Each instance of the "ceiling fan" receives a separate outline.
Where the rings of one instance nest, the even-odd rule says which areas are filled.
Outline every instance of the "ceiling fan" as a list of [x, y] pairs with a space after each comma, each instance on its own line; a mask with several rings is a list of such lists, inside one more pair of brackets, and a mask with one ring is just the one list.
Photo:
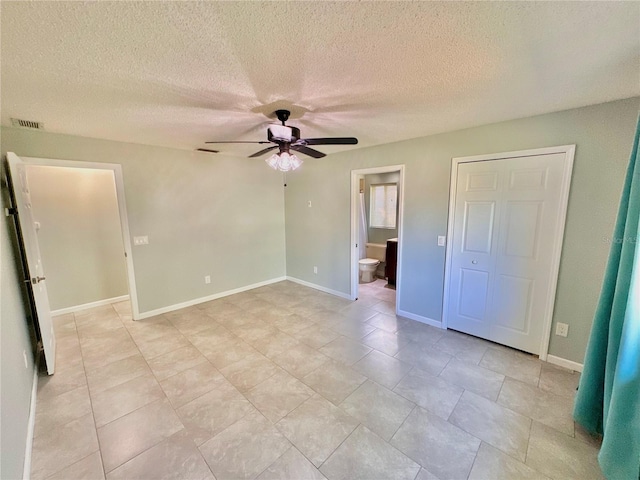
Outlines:
[[204, 143], [211, 144], [233, 143], [256, 144], [263, 144], [274, 143], [275, 145], [268, 147], [249, 156], [249, 158], [258, 157], [278, 148], [279, 152], [271, 156], [266, 161], [272, 168], [283, 171], [294, 170], [303, 162], [294, 155], [290, 150], [317, 158], [321, 158], [327, 155], [308, 146], [311, 145], [354, 145], [358, 143], [357, 137], [300, 138], [300, 129], [285, 124], [290, 115], [290, 110], [276, 110], [275, 114], [282, 125], [272, 124], [267, 127], [267, 141], [210, 141]]

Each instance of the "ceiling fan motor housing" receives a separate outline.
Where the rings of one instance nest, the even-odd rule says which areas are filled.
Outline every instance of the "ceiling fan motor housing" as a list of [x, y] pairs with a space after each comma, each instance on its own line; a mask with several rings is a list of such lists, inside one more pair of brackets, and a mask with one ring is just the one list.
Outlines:
[[291, 143], [296, 142], [300, 137], [300, 131], [298, 128], [289, 126], [281, 125], [269, 125], [268, 130], [268, 140], [277, 143], [282, 142]]
[[249, 158], [259, 157], [272, 151], [278, 147], [280, 153], [271, 158], [282, 157], [284, 153], [290, 154], [290, 150], [310, 156], [314, 158], [321, 158], [327, 155], [308, 146], [311, 145], [354, 145], [358, 143], [357, 139], [353, 137], [308, 138], [304, 139], [300, 139], [300, 131], [298, 128], [286, 125], [285, 122], [289, 119], [290, 111], [286, 110], [276, 110], [274, 114], [282, 124], [272, 124], [267, 127], [267, 137], [268, 141], [259, 141], [255, 142], [247, 141], [239, 141], [205, 142], [208, 143], [255, 143], [259, 144], [272, 143], [276, 145], [265, 148], [249, 156]]

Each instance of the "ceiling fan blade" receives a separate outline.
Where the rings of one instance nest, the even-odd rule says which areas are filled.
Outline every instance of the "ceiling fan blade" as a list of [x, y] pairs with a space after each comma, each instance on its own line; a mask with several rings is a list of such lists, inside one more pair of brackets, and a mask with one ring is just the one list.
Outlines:
[[195, 150], [198, 151], [208, 153], [219, 153], [219, 151], [217, 150], [201, 148], [199, 148]]
[[323, 153], [311, 148], [309, 148], [303, 145], [292, 145], [291, 144], [290, 149], [310, 156], [314, 158], [321, 158], [326, 156], [327, 155]]
[[223, 143], [232, 144], [263, 144], [272, 143], [269, 141], [207, 141], [206, 144], [225, 144]]
[[[278, 148], [278, 145], [276, 145], [264, 149], [253, 154], [248, 157], [249, 158], [259, 157], [260, 156], [274, 149]], [[270, 143], [268, 142], [260, 142], [263, 143]]]
[[301, 139], [300, 141], [307, 145], [354, 145], [358, 143], [357, 138], [353, 137], [331, 137], [329, 138], [319, 138]]

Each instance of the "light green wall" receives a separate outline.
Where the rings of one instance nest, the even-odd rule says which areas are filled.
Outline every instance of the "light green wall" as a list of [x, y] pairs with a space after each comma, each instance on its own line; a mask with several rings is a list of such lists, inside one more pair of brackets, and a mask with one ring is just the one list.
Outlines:
[[102, 170], [41, 166], [32, 165], [27, 167], [27, 178], [29, 183], [34, 220], [40, 223], [38, 234], [39, 245], [47, 281], [47, 291], [52, 311], [121, 296], [128, 294], [127, 276], [114, 176], [112, 170]]
[[[141, 313], [285, 275], [284, 206], [282, 175], [270, 170], [260, 160], [224, 157], [186, 151], [2, 127], [0, 131], [3, 166], [6, 152], [11, 150], [22, 156], [122, 164], [131, 235], [149, 235], [150, 245], [132, 248]], [[0, 478], [22, 478], [34, 366], [26, 312], [20, 289], [22, 278], [16, 268], [16, 246], [12, 244], [15, 235], [10, 218], [2, 216], [1, 247], [1, 380], [1, 457]], [[204, 284], [204, 275], [211, 275], [212, 284]], [[3, 208], [8, 205], [3, 185]], [[23, 349], [27, 354], [28, 363], [24, 366]]]
[[391, 173], [373, 174], [364, 175], [365, 183], [365, 209], [367, 218], [368, 234], [368, 242], [373, 243], [386, 244], [387, 239], [399, 237], [397, 228], [391, 229], [372, 228], [370, 220], [370, 188], [372, 184], [395, 183], [399, 183], [399, 172], [389, 172]]
[[[640, 103], [639, 97], [614, 102], [425, 137], [397, 143], [333, 154], [321, 160], [306, 161], [304, 167], [289, 176], [285, 202], [286, 218], [287, 274], [347, 294], [350, 290], [350, 170], [397, 164], [400, 157], [405, 165], [403, 250], [400, 309], [438, 321], [442, 315], [445, 249], [437, 246], [437, 235], [446, 235], [451, 158], [569, 144], [577, 145], [553, 323], [560, 321], [570, 324], [568, 338], [552, 335], [549, 354], [582, 363], [608, 253], [607, 239], [612, 233], [625, 171], [628, 161]], [[313, 265], [319, 265], [318, 275], [313, 274]], [[315, 206], [311, 210], [305, 206], [308, 200]]]
[[[5, 162], [3, 157], [2, 162], [2, 214], [0, 220], [0, 306], [0, 403], [1, 407], [0, 426], [0, 479], [17, 479], [22, 478], [25, 455], [30, 405], [34, 374], [33, 349], [23, 297], [22, 284], [23, 276], [21, 266], [16, 260], [13, 254], [16, 248], [13, 218], [4, 216], [4, 208], [9, 206], [8, 193], [5, 183]], [[24, 354], [28, 360], [25, 366]]]
[[[234, 158], [181, 150], [2, 127], [2, 154], [11, 151], [23, 156], [122, 164], [130, 232], [131, 236], [148, 235], [149, 245], [133, 247], [133, 258], [140, 311], [145, 312], [279, 277], [285, 275], [284, 202], [282, 175], [266, 167], [259, 159]], [[204, 275], [211, 275], [212, 284], [204, 284]]]
[[[287, 274], [347, 294], [350, 288], [350, 170], [398, 163], [393, 159], [402, 158], [406, 167], [401, 309], [433, 319], [441, 319], [444, 263], [444, 249], [436, 246], [437, 235], [446, 234], [450, 157], [517, 150], [576, 143], [577, 147], [554, 320], [570, 324], [568, 338], [552, 336], [550, 354], [582, 363], [601, 282], [636, 121], [640, 99], [636, 98], [331, 155], [321, 160], [306, 160], [303, 168], [288, 176], [284, 204], [282, 177], [256, 160], [209, 155], [177, 150], [2, 127], [2, 158], [8, 150], [26, 156], [122, 164], [131, 235], [149, 235], [150, 245], [133, 249], [140, 308], [143, 312], [285, 275], [285, 229]], [[1, 379], [2, 425], [1, 478], [19, 478], [22, 473], [33, 369], [29, 332], [20, 287], [21, 275], [17, 272], [10, 218], [2, 217], [0, 254], [1, 270]], [[212, 275], [212, 284], [204, 285], [203, 276]], [[27, 367], [23, 362], [22, 350], [27, 351]], [[313, 274], [313, 265], [318, 265], [318, 275]]]

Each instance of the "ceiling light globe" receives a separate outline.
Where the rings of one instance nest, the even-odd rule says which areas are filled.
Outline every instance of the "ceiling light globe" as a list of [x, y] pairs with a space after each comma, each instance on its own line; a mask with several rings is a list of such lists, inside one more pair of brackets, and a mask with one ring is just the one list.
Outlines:
[[281, 152], [277, 154], [274, 154], [265, 160], [268, 165], [275, 170], [285, 172], [294, 170], [298, 168], [302, 165], [303, 161], [299, 159], [296, 155], [289, 154], [288, 152]]

